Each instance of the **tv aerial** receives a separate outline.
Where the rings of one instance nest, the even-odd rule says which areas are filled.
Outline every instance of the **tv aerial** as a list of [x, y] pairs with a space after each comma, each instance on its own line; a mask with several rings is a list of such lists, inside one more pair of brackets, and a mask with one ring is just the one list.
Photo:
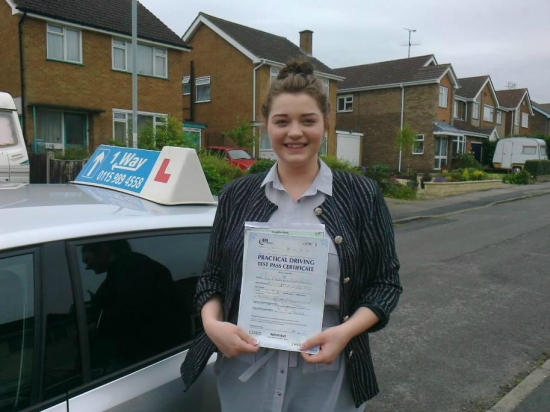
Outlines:
[[401, 43], [402, 46], [408, 46], [408, 58], [410, 58], [410, 52], [411, 46], [415, 46], [420, 45], [420, 42], [411, 42], [411, 34], [417, 31], [418, 30], [414, 29], [405, 28], [403, 29], [408, 31], [408, 42], [406, 43]]

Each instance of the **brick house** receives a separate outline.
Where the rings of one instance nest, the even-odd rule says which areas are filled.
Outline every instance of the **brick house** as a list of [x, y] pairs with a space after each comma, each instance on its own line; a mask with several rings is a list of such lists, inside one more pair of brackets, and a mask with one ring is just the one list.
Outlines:
[[472, 152], [477, 161], [482, 161], [482, 142], [487, 139], [491, 140], [495, 140], [504, 135], [504, 111], [499, 108], [499, 104], [493, 84], [489, 75], [458, 79], [461, 87], [456, 91], [453, 109], [454, 122], [454, 126], [463, 132], [465, 137], [465, 144], [459, 148], [463, 151]]
[[500, 137], [507, 137], [516, 135], [523, 136], [527, 136], [531, 134], [530, 119], [534, 115], [528, 89], [524, 88], [525, 89], [515, 89], [496, 91], [497, 98], [501, 106], [506, 112], [504, 123], [505, 125], [505, 134]]
[[223, 133], [237, 126], [237, 118], [253, 123], [255, 132], [260, 136], [260, 144], [254, 150], [256, 156], [267, 158], [275, 157], [262, 124], [261, 106], [267, 95], [270, 84], [287, 61], [294, 59], [307, 59], [311, 61], [324, 84], [331, 102], [330, 129], [321, 151], [330, 154], [335, 152], [335, 124], [336, 82], [341, 79], [327, 66], [312, 56], [312, 31], [306, 30], [300, 32], [300, 47], [285, 38], [205, 14], [201, 11], [183, 36], [183, 40], [192, 46], [192, 51], [184, 57], [183, 98], [184, 118], [192, 122], [205, 123], [207, 127], [202, 146], [223, 145], [234, 145]]
[[[395, 170], [412, 169], [418, 171], [439, 170], [449, 163], [452, 145], [462, 144], [464, 137], [463, 133], [452, 125], [453, 119], [452, 110], [455, 92], [459, 85], [451, 64], [438, 64], [433, 55], [334, 69], [336, 74], [346, 78], [339, 86], [337, 106], [337, 130], [356, 132], [364, 135], [361, 160], [362, 166], [371, 166], [375, 164], [385, 164]], [[413, 148], [405, 148], [400, 152], [397, 147], [397, 133], [404, 124], [408, 124], [417, 135]]]
[[[100, 1], [74, 0], [67, 2], [41, 0], [0, 0], [0, 32], [4, 40], [0, 44], [0, 89], [9, 92], [17, 101], [27, 143], [32, 151], [40, 151], [46, 148], [61, 149], [75, 147], [93, 150], [97, 145], [114, 140], [124, 143], [130, 133], [132, 108], [131, 41], [131, 0]], [[183, 54], [189, 50], [189, 46], [142, 5], [138, 4], [138, 125], [150, 123], [154, 126], [164, 117], [173, 116], [181, 121], [181, 81]]]
[[531, 121], [531, 134], [533, 135], [542, 134], [550, 137], [550, 103], [543, 104], [539, 104], [533, 101], [532, 102], [533, 111], [534, 115]]

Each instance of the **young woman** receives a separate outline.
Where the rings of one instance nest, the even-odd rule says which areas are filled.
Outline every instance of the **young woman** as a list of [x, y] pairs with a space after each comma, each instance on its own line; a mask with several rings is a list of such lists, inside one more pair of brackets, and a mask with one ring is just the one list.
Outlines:
[[[205, 332], [194, 341], [181, 370], [186, 389], [194, 382], [205, 366], [210, 355], [217, 349], [219, 354], [216, 366], [220, 399], [223, 411], [354, 411], [378, 392], [369, 346], [368, 334], [384, 328], [401, 292], [391, 219], [382, 195], [374, 182], [359, 175], [332, 171], [318, 158], [318, 152], [329, 127], [329, 103], [322, 84], [314, 75], [312, 64], [295, 62], [287, 65], [272, 85], [262, 111], [270, 141], [278, 161], [268, 173], [248, 175], [229, 184], [220, 195], [208, 257], [197, 287], [196, 302], [201, 314]], [[331, 239], [327, 275], [323, 331], [301, 345], [304, 350], [320, 344], [320, 351], [316, 355], [259, 348], [255, 340], [237, 325], [245, 224], [246, 220], [280, 223], [323, 223]]]

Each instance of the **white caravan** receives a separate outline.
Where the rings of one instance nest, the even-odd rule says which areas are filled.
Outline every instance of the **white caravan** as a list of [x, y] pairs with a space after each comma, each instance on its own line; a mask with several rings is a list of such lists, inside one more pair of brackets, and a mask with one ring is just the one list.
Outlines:
[[526, 137], [513, 137], [499, 140], [496, 146], [493, 158], [493, 164], [495, 168], [512, 170], [515, 172], [522, 170], [527, 160], [548, 159], [546, 143], [541, 139]]
[[26, 147], [14, 100], [8, 93], [0, 92], [0, 183], [4, 182], [19, 183], [28, 183], [30, 174], [29, 161]]

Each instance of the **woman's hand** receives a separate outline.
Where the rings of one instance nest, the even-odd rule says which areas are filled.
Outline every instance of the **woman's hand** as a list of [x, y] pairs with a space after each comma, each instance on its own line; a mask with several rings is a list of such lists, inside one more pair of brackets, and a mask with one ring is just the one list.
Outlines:
[[301, 350], [306, 350], [318, 345], [320, 345], [320, 349], [318, 353], [314, 355], [302, 352], [302, 356], [307, 363], [322, 363], [331, 364], [339, 355], [348, 343], [351, 338], [340, 330], [340, 326], [339, 326], [329, 328], [309, 339], [301, 345]]
[[259, 349], [257, 341], [250, 336], [243, 330], [232, 323], [215, 320], [210, 320], [204, 324], [204, 329], [206, 333], [211, 340], [222, 353], [225, 357], [230, 358], [246, 353], [256, 353]]

